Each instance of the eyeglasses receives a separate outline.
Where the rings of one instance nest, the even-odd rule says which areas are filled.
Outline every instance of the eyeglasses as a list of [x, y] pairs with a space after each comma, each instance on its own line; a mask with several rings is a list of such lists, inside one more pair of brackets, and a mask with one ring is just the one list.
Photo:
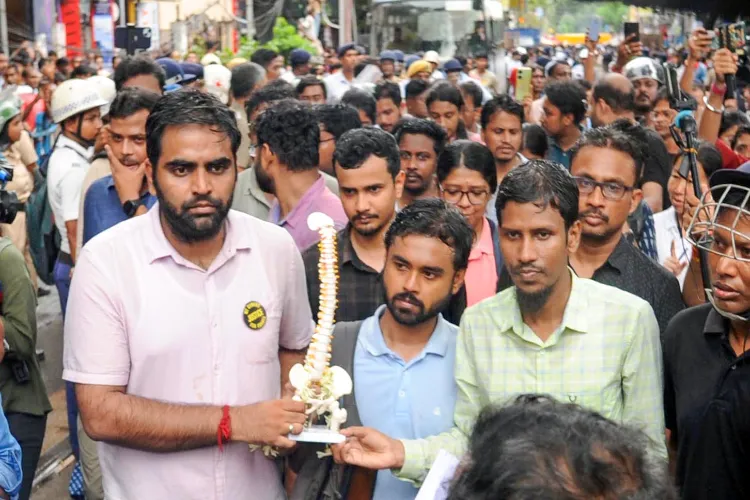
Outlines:
[[464, 191], [452, 187], [448, 188], [444, 188], [440, 186], [441, 192], [442, 190], [444, 200], [452, 204], [457, 205], [465, 195], [471, 205], [481, 205], [486, 202], [486, 198], [489, 193], [487, 190], [477, 191], [479, 190], [471, 191]]
[[598, 182], [586, 177], [574, 177], [579, 189], [579, 193], [588, 195], [593, 193], [597, 187], [601, 188], [604, 197], [612, 201], [619, 201], [628, 192], [633, 191], [634, 187], [626, 186], [616, 182]]

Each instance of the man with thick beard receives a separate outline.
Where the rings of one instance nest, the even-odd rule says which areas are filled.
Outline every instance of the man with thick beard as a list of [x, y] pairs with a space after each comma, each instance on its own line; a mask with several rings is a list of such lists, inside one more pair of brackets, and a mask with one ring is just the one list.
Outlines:
[[645, 151], [638, 146], [646, 141], [641, 136], [646, 132], [637, 125], [621, 120], [610, 126], [586, 131], [571, 153], [571, 172], [579, 188], [579, 212], [582, 232], [580, 245], [576, 251], [570, 255], [570, 264], [578, 276], [613, 286], [642, 298], [651, 305], [658, 321], [661, 333], [665, 331], [669, 322], [684, 306], [679, 283], [673, 275], [656, 262], [648, 258], [625, 238], [622, 227], [627, 223], [628, 216], [638, 207], [643, 195], [639, 185], [640, 173], [645, 162]]
[[400, 151], [401, 163], [401, 169], [405, 174], [405, 181], [403, 193], [398, 202], [398, 208], [402, 209], [417, 199], [434, 198], [439, 196], [436, 176], [437, 160], [445, 145], [447, 138], [445, 131], [433, 121], [416, 118], [403, 119], [395, 125], [393, 133]]
[[[386, 261], [386, 252], [384, 236], [395, 215], [395, 205], [403, 189], [405, 174], [400, 170], [399, 151], [395, 139], [387, 132], [374, 128], [352, 130], [343, 134], [338, 141], [334, 158], [335, 173], [339, 183], [341, 201], [349, 222], [347, 226], [338, 233], [337, 240], [339, 260], [339, 289], [336, 315], [337, 321], [352, 321], [366, 319], [384, 302], [380, 276]], [[311, 311], [314, 315], [318, 313], [320, 282], [318, 272], [320, 250], [316, 244], [303, 253]]]
[[280, 397], [283, 378], [294, 363], [301, 361], [312, 334], [301, 256], [285, 230], [229, 209], [237, 177], [236, 154], [241, 140], [234, 113], [211, 95], [187, 89], [161, 97], [146, 121], [147, 175], [151, 178], [159, 202], [146, 214], [118, 224], [90, 241], [81, 252], [72, 286], [65, 328], [64, 379], [75, 383], [82, 421], [88, 436], [97, 440], [106, 499], [147, 498], [285, 498], [278, 467], [258, 449], [252, 451], [247, 444], [268, 445], [283, 449], [294, 446], [287, 434], [302, 432], [305, 404]]
[[276, 199], [271, 207], [268, 220], [286, 229], [292, 236], [300, 251], [306, 250], [319, 241], [319, 234], [308, 227], [307, 218], [311, 213], [321, 212], [333, 219], [337, 229], [341, 229], [346, 225], [347, 219], [340, 200], [326, 185], [325, 179], [318, 168], [320, 132], [317, 118], [310, 107], [294, 100], [282, 100], [262, 113], [257, 123], [257, 153], [254, 171], [258, 185], [263, 192], [274, 195]]
[[658, 66], [653, 59], [646, 57], [639, 57], [632, 60], [625, 65], [624, 72], [625, 76], [632, 82], [635, 89], [635, 99], [636, 115], [644, 126], [650, 125], [651, 119], [651, 114], [657, 99], [659, 87], [664, 84], [664, 74], [662, 68]]
[[541, 393], [593, 410], [614, 421], [642, 428], [649, 437], [650, 452], [666, 463], [662, 390], [662, 362], [658, 324], [648, 303], [626, 292], [576, 276], [568, 266], [568, 255], [575, 252], [580, 241], [581, 224], [578, 220], [578, 189], [572, 176], [557, 164], [540, 160], [534, 160], [511, 170], [502, 182], [497, 199], [500, 246], [514, 286], [468, 309], [462, 319], [457, 343], [454, 375], [458, 390], [452, 430], [420, 440], [394, 439], [371, 428], [355, 427], [341, 431], [349, 439], [335, 451], [338, 458], [352, 465], [374, 469], [392, 469], [399, 478], [422, 482], [439, 452], [443, 448], [458, 457], [465, 455], [467, 441], [480, 410], [488, 404], [506, 402], [524, 393]]
[[[333, 352], [342, 358], [341, 366], [348, 367], [354, 378], [354, 392], [343, 400], [349, 416], [347, 425], [366, 425], [397, 438], [418, 439], [448, 431], [453, 425], [453, 413], [457, 389], [453, 376], [458, 328], [450, 323], [440, 314], [463, 284], [473, 239], [471, 227], [457, 209], [439, 199], [416, 200], [397, 215], [385, 234], [386, 257], [382, 275], [384, 304], [364, 321], [338, 323], [334, 332]], [[321, 491], [310, 492], [312, 471], [331, 466], [310, 453], [291, 498], [295, 500], [305, 491], [307, 498], [328, 498], [328, 492], [337, 491], [345, 498], [371, 498], [375, 500], [413, 500], [419, 490], [415, 485], [399, 480], [389, 471], [380, 471], [365, 488], [362, 470], [330, 471]], [[339, 484], [340, 479], [351, 476], [350, 485]]]

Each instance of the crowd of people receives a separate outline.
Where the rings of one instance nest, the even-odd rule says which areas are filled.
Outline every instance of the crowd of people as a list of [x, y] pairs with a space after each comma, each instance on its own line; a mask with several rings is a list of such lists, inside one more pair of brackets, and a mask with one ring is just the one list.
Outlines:
[[[64, 370], [70, 442], [76, 462], [69, 493], [76, 498], [414, 499], [441, 450], [463, 459], [449, 486], [451, 499], [530, 498], [748, 498], [747, 343], [750, 332], [750, 162], [750, 87], [735, 53], [712, 49], [710, 33], [698, 28], [683, 52], [653, 56], [632, 36], [611, 52], [587, 39], [585, 47], [510, 49], [497, 76], [490, 70], [487, 52], [442, 61], [437, 53], [410, 54], [388, 49], [372, 59], [356, 44], [343, 45], [320, 61], [299, 48], [285, 56], [265, 48], [223, 64], [212, 44], [206, 56], [118, 57], [108, 70], [100, 57], [43, 57], [27, 45], [0, 60], [0, 153], [14, 177], [4, 188], [15, 193], [22, 208], [12, 222], [0, 225], [0, 332], [5, 338], [0, 374], [4, 421], [0, 421], [0, 497], [29, 499], [50, 407], [36, 352], [36, 297], [46, 292], [39, 280], [56, 285], [64, 321]], [[305, 404], [291, 398], [287, 373], [305, 355], [320, 304], [318, 233], [308, 228], [307, 217], [317, 211], [329, 215], [337, 228], [338, 300], [331, 363], [345, 368], [354, 379], [354, 393], [344, 398], [346, 441], [319, 457], [320, 447], [290, 441], [307, 423]], [[677, 66], [684, 101], [695, 104], [696, 146], [686, 149], [661, 57]], [[727, 95], [727, 76], [739, 80], [738, 96]], [[701, 259], [708, 263], [710, 283], [701, 274]], [[282, 452], [274, 460], [260, 449]]]

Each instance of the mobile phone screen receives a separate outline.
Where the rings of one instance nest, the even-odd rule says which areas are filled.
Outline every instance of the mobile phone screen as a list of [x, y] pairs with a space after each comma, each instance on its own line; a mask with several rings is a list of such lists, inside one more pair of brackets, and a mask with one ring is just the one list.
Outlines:
[[636, 38], [632, 41], [640, 41], [639, 23], [635, 22], [625, 22], [624, 25], [624, 34], [626, 41], [632, 34], [636, 34]]
[[589, 40], [596, 42], [599, 40], [601, 28], [601, 19], [596, 16], [592, 20], [589, 29]]

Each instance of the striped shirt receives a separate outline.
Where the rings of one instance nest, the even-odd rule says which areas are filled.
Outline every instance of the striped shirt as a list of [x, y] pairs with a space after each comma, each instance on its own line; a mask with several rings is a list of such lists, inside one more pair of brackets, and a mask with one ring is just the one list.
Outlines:
[[662, 390], [663, 373], [659, 329], [653, 310], [647, 302], [628, 293], [590, 280], [578, 278], [572, 273], [572, 288], [561, 324], [545, 343], [523, 322], [514, 286], [468, 309], [462, 318], [456, 351], [455, 377], [458, 389], [453, 430], [421, 440], [403, 440], [405, 451], [404, 465], [397, 475], [403, 479], [421, 482], [441, 448], [462, 457], [476, 416], [488, 404], [504, 404], [523, 393], [543, 393], [565, 402], [573, 402], [600, 413], [607, 418], [642, 429], [650, 438], [651, 452], [666, 460]]

